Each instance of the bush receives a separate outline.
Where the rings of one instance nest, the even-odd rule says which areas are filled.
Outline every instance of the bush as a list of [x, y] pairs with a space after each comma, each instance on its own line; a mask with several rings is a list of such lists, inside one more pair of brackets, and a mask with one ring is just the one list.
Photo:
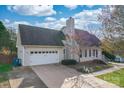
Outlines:
[[89, 73], [93, 72], [93, 68], [91, 67], [82, 66], [84, 67], [77, 69], [77, 71], [84, 73]]
[[64, 65], [73, 65], [77, 64], [77, 61], [72, 59], [67, 59], [69, 60], [62, 60], [61, 64], [62, 63]]
[[113, 55], [113, 54], [106, 51], [102, 51], [102, 54], [106, 55], [104, 56], [111, 60], [115, 60], [115, 55]]

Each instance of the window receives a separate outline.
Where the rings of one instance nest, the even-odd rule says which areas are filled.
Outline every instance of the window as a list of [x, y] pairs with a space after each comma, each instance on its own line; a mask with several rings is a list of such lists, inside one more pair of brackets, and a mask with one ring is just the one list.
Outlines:
[[55, 53], [58, 53], [58, 51], [55, 51]]
[[51, 51], [48, 52], [51, 53]]
[[64, 48], [63, 52], [65, 55], [66, 50]]
[[51, 52], [54, 53], [54, 51]]
[[35, 51], [35, 54], [37, 54], [37, 51]]
[[31, 51], [30, 54], [33, 54], [33, 51]]
[[39, 54], [41, 54], [41, 51], [39, 51]]
[[96, 48], [96, 57], [98, 57], [98, 50]]
[[80, 59], [82, 56], [82, 50], [80, 50]]
[[89, 57], [91, 57], [91, 48], [89, 51]]
[[48, 51], [45, 52], [48, 53]]
[[87, 57], [87, 50], [85, 50], [85, 57]]
[[45, 52], [46, 51], [41, 52], [44, 54]]
[[93, 51], [93, 55], [95, 58], [95, 48]]

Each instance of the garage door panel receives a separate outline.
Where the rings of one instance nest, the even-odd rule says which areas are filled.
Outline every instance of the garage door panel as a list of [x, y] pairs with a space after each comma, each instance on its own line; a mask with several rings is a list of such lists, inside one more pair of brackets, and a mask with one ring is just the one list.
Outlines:
[[30, 64], [32, 65], [36, 65], [47, 64], [58, 63], [59, 61], [59, 55], [58, 51], [52, 52], [47, 52], [43, 51], [45, 52], [39, 52], [35, 53], [35, 52], [31, 54], [30, 55]]

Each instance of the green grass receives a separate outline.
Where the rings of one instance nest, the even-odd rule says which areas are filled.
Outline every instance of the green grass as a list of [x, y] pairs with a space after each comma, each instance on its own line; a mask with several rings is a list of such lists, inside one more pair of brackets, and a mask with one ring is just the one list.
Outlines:
[[1, 83], [8, 80], [8, 78], [7, 77], [0, 74], [0, 83]]
[[8, 77], [7, 72], [11, 71], [12, 69], [12, 65], [10, 64], [0, 64], [0, 83], [1, 83], [8, 80]]
[[0, 64], [0, 72], [2, 73], [7, 72], [12, 70], [12, 65], [8, 64]]
[[124, 68], [110, 73], [109, 73], [97, 76], [95, 77], [97, 77], [104, 80], [115, 84], [121, 87], [124, 87]]
[[104, 69], [100, 66], [95, 66], [94, 70], [95, 69], [97, 71]]

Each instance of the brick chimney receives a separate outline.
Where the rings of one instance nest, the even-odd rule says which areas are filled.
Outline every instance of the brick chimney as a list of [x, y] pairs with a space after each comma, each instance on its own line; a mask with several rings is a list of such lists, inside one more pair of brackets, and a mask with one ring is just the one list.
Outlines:
[[75, 33], [74, 27], [75, 29], [74, 24], [74, 18], [70, 17], [66, 22], [66, 30], [69, 36], [73, 36]]

